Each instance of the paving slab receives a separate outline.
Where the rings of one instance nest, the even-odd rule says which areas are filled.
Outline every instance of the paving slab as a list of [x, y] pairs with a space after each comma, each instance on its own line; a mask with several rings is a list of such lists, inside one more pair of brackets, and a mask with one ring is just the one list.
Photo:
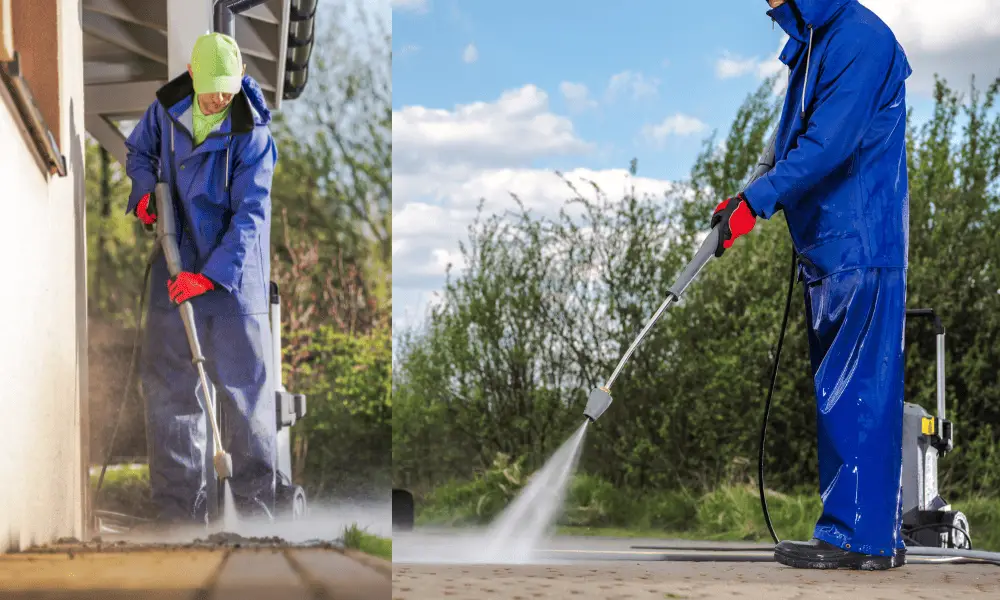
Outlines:
[[257, 600], [389, 600], [391, 596], [391, 574], [388, 569], [376, 569], [348, 556], [341, 549], [305, 548], [276, 544], [245, 547], [241, 542], [240, 546], [223, 548], [109, 545], [98, 548], [94, 545], [64, 545], [36, 549], [31, 552], [0, 555], [0, 600]]
[[283, 552], [275, 549], [235, 552], [230, 554], [212, 587], [211, 600], [272, 600], [279, 597], [283, 600], [312, 600], [312, 594], [308, 583], [303, 580], [287, 561]]
[[132, 600], [139, 598], [154, 600], [186, 600], [195, 598], [209, 583], [224, 558], [224, 553], [199, 551], [175, 551], [171, 552], [112, 553], [14, 554], [0, 556], [0, 597], [4, 600], [15, 598], [26, 599]]
[[310, 583], [313, 590], [324, 590], [330, 598], [338, 600], [357, 600], [380, 599], [389, 600], [392, 592], [392, 582], [389, 576], [340, 553], [311, 550], [288, 551], [287, 556], [301, 576]]

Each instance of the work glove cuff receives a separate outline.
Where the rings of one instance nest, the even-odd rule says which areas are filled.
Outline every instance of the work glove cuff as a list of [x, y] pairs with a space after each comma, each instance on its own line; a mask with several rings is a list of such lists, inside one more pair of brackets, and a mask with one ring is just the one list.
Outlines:
[[744, 194], [741, 192], [734, 197], [728, 198], [719, 204], [712, 218], [711, 223], [712, 228], [718, 227], [718, 243], [715, 253], [715, 257], [721, 257], [725, 250], [731, 247], [736, 238], [749, 233], [755, 225], [756, 215], [751, 207]]

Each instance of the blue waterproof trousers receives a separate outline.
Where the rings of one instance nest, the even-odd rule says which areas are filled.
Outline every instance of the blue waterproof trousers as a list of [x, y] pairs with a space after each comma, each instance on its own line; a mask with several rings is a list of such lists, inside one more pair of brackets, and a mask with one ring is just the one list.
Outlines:
[[819, 481], [824, 510], [815, 527], [814, 537], [849, 551], [878, 556], [891, 556], [904, 546], [901, 534], [901, 477], [904, 382], [904, 337], [906, 277], [905, 269], [863, 268], [836, 273], [806, 286], [805, 296], [811, 359], [817, 402]]
[[[152, 499], [157, 506], [162, 520], [177, 522], [193, 521], [204, 523], [207, 517], [207, 478], [216, 477], [214, 471], [205, 469], [206, 453], [212, 454], [212, 448], [207, 446], [207, 421], [196, 368], [192, 363], [189, 345], [178, 311], [153, 308], [148, 310], [141, 364], [141, 377], [146, 408]], [[276, 410], [271, 355], [271, 332], [267, 315], [199, 316], [196, 310], [195, 318], [210, 383], [215, 386], [217, 402], [223, 405], [224, 421], [219, 424], [223, 432], [223, 448], [232, 455], [233, 475], [230, 483], [238, 511], [245, 515], [273, 514], [275, 495], [276, 441]]]

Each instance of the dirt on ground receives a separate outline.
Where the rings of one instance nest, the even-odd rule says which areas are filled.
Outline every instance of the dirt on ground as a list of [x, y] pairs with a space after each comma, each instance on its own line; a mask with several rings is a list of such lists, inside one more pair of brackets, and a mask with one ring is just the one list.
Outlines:
[[84, 543], [74, 538], [62, 538], [51, 544], [34, 546], [21, 553], [34, 555], [47, 554], [61, 554], [72, 555], [103, 553], [130, 553], [148, 551], [170, 552], [194, 550], [214, 551], [247, 549], [260, 550], [312, 549], [343, 550], [344, 546], [339, 541], [317, 540], [306, 542], [290, 542], [278, 536], [261, 537], [247, 536], [226, 532], [208, 534], [203, 538], [194, 538], [187, 542], [165, 541], [150, 534], [148, 541], [143, 541], [141, 535], [134, 539], [122, 539], [115, 536], [102, 537], [98, 536]]
[[887, 572], [816, 571], [792, 569], [772, 563], [738, 563], [623, 562], [543, 566], [393, 565], [393, 600], [518, 600], [591, 598], [605, 600], [681, 598], [705, 600], [728, 599], [806, 600], [810, 599], [891, 600], [939, 600], [943, 598], [1000, 598], [1000, 568], [988, 565], [910, 565]]

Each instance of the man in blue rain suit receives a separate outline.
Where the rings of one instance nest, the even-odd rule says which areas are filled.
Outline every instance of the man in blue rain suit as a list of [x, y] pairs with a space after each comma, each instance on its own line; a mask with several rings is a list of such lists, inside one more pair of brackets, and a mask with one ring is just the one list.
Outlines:
[[905, 564], [905, 549], [901, 535], [900, 497], [903, 402], [903, 350], [908, 242], [908, 191], [905, 134], [906, 124], [905, 81], [912, 72], [905, 55], [888, 26], [857, 0], [769, 0], [769, 15], [791, 37], [779, 57], [790, 69], [787, 94], [776, 137], [774, 167], [740, 194], [719, 204], [712, 221], [722, 227], [718, 256], [739, 236], [751, 230], [757, 217], [766, 219], [783, 210], [800, 264], [800, 277], [804, 283], [811, 358], [817, 404], [818, 456], [823, 511], [810, 542], [782, 542], [774, 549], [777, 562], [799, 568], [887, 569]]
[[163, 86], [126, 142], [128, 153], [126, 171], [133, 182], [127, 210], [148, 225], [155, 223], [154, 186], [160, 180], [170, 184], [178, 226], [178, 241], [184, 272], [171, 279], [161, 252], [151, 271], [151, 293], [141, 365], [141, 378], [146, 405], [152, 496], [160, 512], [160, 521], [168, 523], [207, 522], [206, 479], [216, 475], [205, 467], [207, 428], [198, 379], [177, 305], [191, 300], [209, 375], [224, 408], [223, 445], [233, 459], [232, 491], [240, 514], [269, 517], [275, 501], [276, 427], [269, 320], [270, 191], [277, 154], [269, 129], [270, 113], [258, 84], [245, 73], [239, 48], [231, 37], [209, 33], [196, 41], [188, 71]]

